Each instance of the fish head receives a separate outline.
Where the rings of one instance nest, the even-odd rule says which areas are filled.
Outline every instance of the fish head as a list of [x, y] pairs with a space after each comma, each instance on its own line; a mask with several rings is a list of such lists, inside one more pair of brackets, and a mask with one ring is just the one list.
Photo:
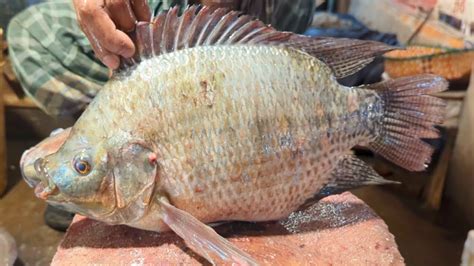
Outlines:
[[113, 176], [108, 165], [107, 150], [101, 145], [88, 145], [88, 139], [75, 137], [72, 132], [67, 136], [61, 135], [63, 144], [59, 147], [53, 145], [57, 140], [57, 136], [52, 136], [23, 154], [20, 164], [21, 171], [24, 179], [34, 190], [37, 197], [45, 200], [52, 205], [68, 211], [99, 219], [115, 210], [115, 200]]
[[105, 139], [95, 139], [84, 134], [78, 136], [72, 133], [68, 136], [64, 133], [60, 133], [63, 135], [50, 137], [23, 154], [20, 164], [23, 177], [28, 184], [34, 188], [36, 196], [59, 208], [113, 224], [127, 224], [141, 218], [146, 212], [150, 203], [156, 176], [156, 170], [154, 153], [141, 144], [124, 140], [119, 143], [115, 138]]

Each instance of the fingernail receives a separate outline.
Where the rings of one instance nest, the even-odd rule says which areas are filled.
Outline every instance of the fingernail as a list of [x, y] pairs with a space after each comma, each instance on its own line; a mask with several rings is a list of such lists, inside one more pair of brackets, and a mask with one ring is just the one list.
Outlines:
[[108, 67], [112, 69], [116, 69], [117, 68], [119, 64], [119, 60], [117, 56], [113, 55], [107, 55], [103, 57], [103, 63]]
[[135, 52], [135, 50], [133, 46], [132, 48], [126, 49], [124, 50], [122, 54], [125, 58], [129, 58], [133, 56]]

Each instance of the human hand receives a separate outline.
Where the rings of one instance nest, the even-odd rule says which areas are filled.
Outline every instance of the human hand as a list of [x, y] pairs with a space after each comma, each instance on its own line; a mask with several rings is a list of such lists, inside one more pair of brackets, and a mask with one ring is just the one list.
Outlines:
[[74, 7], [79, 25], [89, 40], [96, 55], [106, 66], [112, 69], [118, 68], [120, 62], [119, 55], [127, 58], [132, 56], [135, 52], [135, 48], [133, 43], [126, 33], [134, 30], [137, 21], [149, 21], [151, 17], [151, 13], [146, 0], [73, 0]]

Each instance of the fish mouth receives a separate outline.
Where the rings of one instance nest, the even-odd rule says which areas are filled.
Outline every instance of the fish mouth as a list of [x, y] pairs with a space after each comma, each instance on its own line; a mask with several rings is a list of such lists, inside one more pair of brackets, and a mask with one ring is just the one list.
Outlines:
[[45, 200], [46, 200], [51, 196], [57, 194], [59, 191], [57, 187], [53, 185], [54, 186], [46, 186], [42, 183], [44, 182], [41, 182], [37, 184], [34, 190], [35, 195], [39, 198]]
[[68, 128], [63, 130], [58, 129], [51, 132], [50, 136], [31, 148], [23, 152], [20, 161], [20, 170], [23, 178], [27, 183], [30, 187], [34, 187], [39, 183], [38, 179], [33, 178], [38, 175], [35, 171], [34, 166], [35, 161], [39, 158], [44, 158], [49, 155], [57, 152], [64, 143], [69, 136], [72, 128]]
[[25, 181], [30, 187], [34, 188], [35, 195], [39, 198], [46, 200], [50, 196], [58, 193], [59, 191], [57, 187], [54, 183], [50, 182], [51, 179], [48, 173], [46, 165], [47, 161], [42, 158], [36, 159], [33, 163], [29, 162], [24, 158], [28, 158], [28, 151], [25, 151], [22, 156], [20, 163], [21, 172], [22, 176]]

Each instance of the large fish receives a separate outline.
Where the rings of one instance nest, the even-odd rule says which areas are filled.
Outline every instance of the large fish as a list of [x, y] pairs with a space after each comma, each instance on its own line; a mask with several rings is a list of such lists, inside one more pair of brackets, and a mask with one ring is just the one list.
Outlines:
[[[371, 168], [348, 152], [356, 145], [363, 145], [391, 161], [409, 170], [422, 171], [429, 162], [434, 149], [420, 139], [437, 137], [435, 126], [443, 121], [444, 103], [430, 94], [447, 89], [447, 82], [438, 76], [426, 75], [403, 78], [355, 88], [341, 86], [336, 79], [355, 73], [376, 56], [394, 48], [376, 42], [327, 38], [312, 38], [275, 30], [249, 17], [219, 9], [189, 7], [180, 17], [175, 9], [159, 15], [151, 22], [138, 24], [133, 37], [138, 52], [133, 59], [122, 59], [122, 69], [106, 84], [69, 132], [60, 136], [64, 143], [58, 151], [38, 158], [26, 151], [21, 167], [24, 177], [40, 197], [55, 205], [112, 224], [124, 224], [141, 229], [157, 231], [172, 230], [182, 237], [194, 250], [211, 261], [227, 260], [247, 264], [255, 263], [248, 255], [234, 247], [206, 224], [221, 221], [264, 221], [284, 218], [325, 187], [334, 189], [349, 187], [359, 184], [380, 183], [382, 179]], [[37, 156], [49, 152], [35, 152]]]

